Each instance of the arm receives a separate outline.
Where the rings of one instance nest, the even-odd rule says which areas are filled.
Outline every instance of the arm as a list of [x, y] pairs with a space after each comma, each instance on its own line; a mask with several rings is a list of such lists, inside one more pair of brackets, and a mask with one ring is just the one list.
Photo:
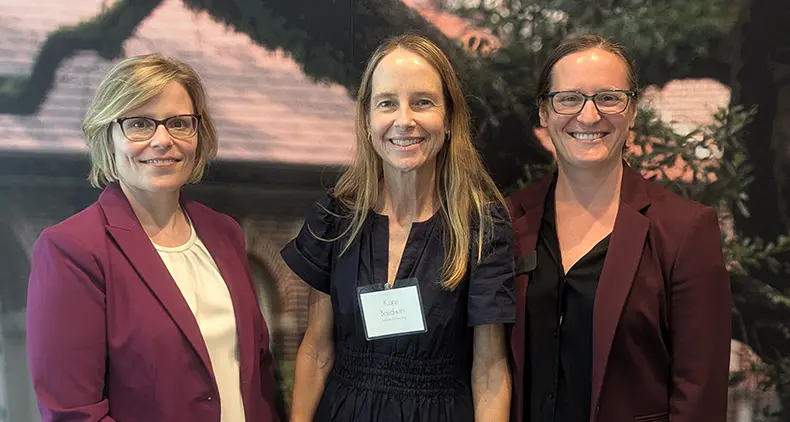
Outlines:
[[309, 294], [309, 308], [307, 329], [297, 353], [294, 381], [291, 415], [291, 422], [311, 422], [323, 392], [326, 380], [333, 366], [334, 358], [333, 317], [330, 296], [312, 288]]
[[74, 422], [115, 421], [108, 415], [110, 405], [104, 394], [106, 370], [106, 320], [104, 277], [94, 257], [79, 240], [66, 233], [49, 229], [42, 234], [34, 246], [27, 302], [27, 343], [30, 372], [43, 422], [68, 420]]
[[504, 324], [489, 324], [474, 327], [474, 344], [472, 374], [472, 388], [475, 411], [475, 420], [487, 422], [505, 422], [509, 420], [511, 393], [511, 378], [508, 365]]
[[484, 251], [480, 259], [472, 268], [470, 283], [468, 309], [469, 324], [474, 327], [472, 375], [471, 376], [473, 397], [475, 408], [475, 420], [485, 422], [500, 422], [509, 420], [512, 382], [509, 365], [505, 329], [505, 324], [512, 324], [515, 318], [514, 271], [514, 249], [512, 228], [503, 207], [495, 207], [492, 213], [493, 224], [484, 236]]
[[721, 249], [721, 238], [716, 212], [710, 208], [706, 208], [695, 216], [680, 247], [671, 278], [670, 297], [671, 374], [670, 399], [670, 422], [690, 422], [703, 420], [717, 422], [726, 420], [729, 362], [731, 334], [731, 302], [729, 281]]

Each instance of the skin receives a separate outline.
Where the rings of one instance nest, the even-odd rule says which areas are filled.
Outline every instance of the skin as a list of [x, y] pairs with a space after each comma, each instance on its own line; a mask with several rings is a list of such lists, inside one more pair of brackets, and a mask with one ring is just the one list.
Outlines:
[[[567, 273], [577, 261], [612, 231], [619, 207], [619, 202], [622, 172], [623, 147], [633, 126], [636, 114], [636, 107], [632, 101], [622, 113], [611, 115], [599, 113], [592, 101], [588, 101], [580, 112], [575, 115], [561, 115], [554, 112], [550, 104], [544, 103], [540, 109], [541, 124], [546, 127], [556, 151], [559, 171], [555, 196], [556, 217], [563, 269]], [[626, 64], [620, 57], [599, 48], [593, 48], [568, 55], [557, 62], [552, 71], [552, 84], [549, 91], [577, 90], [589, 95], [605, 90], [630, 88]]]
[[[147, 234], [156, 243], [163, 246], [177, 246], [187, 242], [191, 232], [188, 222], [178, 204], [180, 189], [189, 179], [195, 165], [198, 138], [197, 134], [190, 138], [181, 140], [172, 137], [162, 125], [158, 126], [154, 135], [150, 140], [142, 142], [131, 142], [124, 137], [119, 124], [113, 123], [112, 130], [113, 152], [120, 185]], [[170, 82], [160, 93], [141, 106], [118, 117], [149, 117], [161, 120], [175, 115], [195, 113], [189, 94], [179, 82]]]

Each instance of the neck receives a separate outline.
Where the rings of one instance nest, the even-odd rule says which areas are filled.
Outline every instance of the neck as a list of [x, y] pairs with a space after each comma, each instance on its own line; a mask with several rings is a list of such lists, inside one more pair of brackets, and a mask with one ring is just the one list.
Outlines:
[[431, 163], [426, 163], [418, 169], [410, 172], [401, 172], [385, 167], [382, 185], [382, 191], [377, 208], [381, 213], [389, 216], [391, 221], [397, 221], [398, 223], [409, 224], [415, 221], [424, 221], [431, 217], [439, 208], [439, 200], [437, 195], [435, 162]]
[[574, 204], [591, 211], [608, 209], [614, 203], [619, 201], [622, 180], [623, 164], [621, 160], [617, 160], [612, 163], [592, 168], [575, 168], [558, 161], [559, 170], [555, 194], [556, 203]]
[[181, 213], [179, 201], [179, 191], [151, 193], [130, 187], [120, 182], [121, 189], [129, 201], [133, 211], [137, 217], [143, 228], [149, 236], [175, 226]]

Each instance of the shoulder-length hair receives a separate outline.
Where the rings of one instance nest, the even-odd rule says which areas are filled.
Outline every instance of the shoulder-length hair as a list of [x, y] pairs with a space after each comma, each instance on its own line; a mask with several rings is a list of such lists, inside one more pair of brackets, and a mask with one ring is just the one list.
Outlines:
[[170, 82], [179, 82], [189, 94], [195, 113], [200, 115], [195, 164], [187, 183], [196, 183], [202, 178], [208, 163], [216, 156], [218, 145], [215, 126], [208, 110], [206, 91], [198, 74], [192, 67], [181, 61], [158, 54], [151, 54], [127, 58], [119, 62], [106, 74], [95, 93], [82, 123], [82, 129], [89, 148], [91, 167], [88, 179], [93, 187], [101, 187], [119, 179], [114, 158], [112, 135], [112, 125], [117, 118], [141, 106], [164, 90]]

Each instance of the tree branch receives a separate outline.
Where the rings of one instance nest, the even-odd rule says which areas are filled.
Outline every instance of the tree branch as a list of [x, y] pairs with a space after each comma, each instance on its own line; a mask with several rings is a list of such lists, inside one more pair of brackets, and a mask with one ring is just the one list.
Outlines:
[[52, 87], [58, 67], [65, 60], [82, 50], [92, 50], [108, 60], [119, 57], [123, 42], [129, 38], [139, 24], [160, 4], [162, 0], [124, 0], [116, 3], [109, 9], [99, 14], [90, 21], [59, 29], [50, 34], [39, 52], [30, 75], [24, 76], [0, 76], [0, 113], [27, 115], [36, 113]]

